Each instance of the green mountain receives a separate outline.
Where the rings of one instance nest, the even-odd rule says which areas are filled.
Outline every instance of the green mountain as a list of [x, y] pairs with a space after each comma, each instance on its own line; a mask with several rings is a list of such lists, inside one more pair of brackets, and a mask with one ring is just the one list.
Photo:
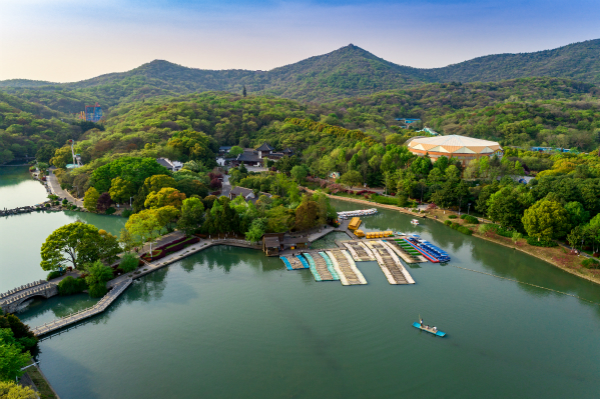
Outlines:
[[491, 55], [477, 58], [441, 68], [423, 70], [426, 76], [432, 80], [442, 82], [458, 81], [463, 82], [486, 81], [496, 81], [524, 77], [547, 76], [567, 78], [595, 84], [600, 83], [600, 39], [596, 39], [569, 45], [555, 49], [528, 53]]
[[0, 90], [65, 113], [74, 113], [83, 110], [83, 105], [97, 102], [107, 108], [132, 101], [159, 96], [173, 96], [206, 91], [225, 91], [240, 93], [245, 85], [249, 93], [261, 95], [270, 95], [308, 102], [328, 102], [351, 97], [366, 96], [383, 91], [407, 89], [434, 82], [486, 82], [528, 77], [546, 76], [572, 79], [594, 84], [600, 82], [600, 39], [570, 45], [556, 49], [532, 53], [492, 55], [478, 58], [442, 68], [421, 69], [398, 65], [382, 59], [352, 44], [332, 52], [268, 71], [228, 70], [206, 70], [183, 67], [166, 61], [156, 60], [129, 71], [121, 73], [112, 73], [77, 82], [61, 84], [17, 79], [0, 82]]

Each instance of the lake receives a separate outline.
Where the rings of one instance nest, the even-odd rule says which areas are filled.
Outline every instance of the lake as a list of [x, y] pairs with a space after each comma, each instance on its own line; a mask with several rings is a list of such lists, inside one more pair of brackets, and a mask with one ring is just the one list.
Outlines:
[[[410, 216], [382, 208], [377, 215], [363, 218], [362, 231], [391, 230], [417, 233], [449, 252], [453, 260], [447, 265], [427, 263], [408, 268], [417, 284], [390, 286], [376, 262], [357, 262], [369, 285], [345, 287], [338, 282], [315, 282], [309, 270], [287, 271], [279, 258], [267, 258], [260, 251], [222, 246], [210, 248], [136, 281], [105, 313], [40, 343], [39, 365], [62, 398], [201, 398], [394, 398], [403, 397], [436, 398], [533, 398], [596, 398], [600, 389], [600, 343], [596, 336], [600, 328], [600, 306], [569, 296], [453, 267], [460, 266], [566, 292], [600, 303], [600, 287], [523, 253], [462, 234], [432, 220], [423, 220], [420, 226], [410, 226]], [[33, 214], [0, 220], [0, 231], [4, 232], [7, 221], [24, 242], [10, 262], [23, 266], [34, 259], [43, 238], [30, 236], [30, 229], [45, 225], [50, 230], [79, 215], [97, 216], [100, 224], [104, 216], [81, 214], [48, 220], [58, 214]], [[19, 317], [34, 326], [94, 303], [84, 295], [35, 303]], [[411, 326], [420, 316], [449, 335], [445, 338], [434, 337]], [[353, 203], [333, 201], [338, 210], [361, 209]], [[2, 248], [2, 276], [13, 267], [5, 267], [8, 247]], [[108, 225], [125, 219], [108, 218]], [[29, 216], [33, 227], [24, 222]]]

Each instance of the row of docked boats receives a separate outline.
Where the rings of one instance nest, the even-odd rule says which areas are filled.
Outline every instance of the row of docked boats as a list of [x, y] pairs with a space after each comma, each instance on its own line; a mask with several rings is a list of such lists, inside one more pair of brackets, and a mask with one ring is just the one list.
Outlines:
[[378, 213], [378, 211], [375, 207], [370, 209], [361, 210], [349, 211], [337, 212], [338, 218], [341, 219], [347, 219], [353, 217], [370, 216]]
[[415, 249], [421, 253], [425, 258], [434, 263], [445, 263], [450, 261], [451, 259], [449, 254], [438, 247], [427, 241], [422, 239], [417, 234], [412, 234], [403, 239], [408, 243]]

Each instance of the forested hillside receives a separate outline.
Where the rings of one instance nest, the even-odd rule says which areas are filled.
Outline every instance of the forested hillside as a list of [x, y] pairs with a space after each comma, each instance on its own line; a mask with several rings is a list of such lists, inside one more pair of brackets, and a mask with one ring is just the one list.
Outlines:
[[[79, 82], [59, 84], [21, 79], [0, 81], [0, 90], [66, 113], [74, 113], [82, 110], [84, 104], [99, 102], [105, 109], [131, 101], [164, 95], [171, 96], [207, 91], [226, 91], [241, 93], [244, 86], [251, 94], [270, 95], [308, 102], [328, 102], [345, 98], [369, 95], [383, 91], [407, 89], [434, 82], [487, 82], [532, 77], [546, 77], [565, 78], [594, 84], [600, 82], [600, 39], [574, 44], [556, 49], [530, 53], [490, 55], [441, 68], [421, 69], [398, 65], [382, 59], [354, 45], [348, 45], [332, 52], [268, 71], [228, 70], [204, 70], [184, 67], [166, 61], [156, 60], [129, 71], [121, 73], [112, 73]], [[521, 95], [517, 92], [509, 95]]]
[[496, 81], [524, 77], [547, 76], [567, 78], [595, 84], [600, 83], [600, 39], [571, 44], [555, 49], [528, 53], [491, 55], [477, 58], [441, 68], [423, 70], [430, 80], [445, 82], [456, 81], [464, 82], [485, 81]]
[[45, 162], [49, 160], [55, 149], [65, 144], [68, 139], [77, 139], [86, 126], [78, 121], [61, 118], [61, 114], [38, 104], [30, 103], [19, 98], [9, 95], [0, 92], [0, 164], [12, 161], [13, 159], [36, 155]]

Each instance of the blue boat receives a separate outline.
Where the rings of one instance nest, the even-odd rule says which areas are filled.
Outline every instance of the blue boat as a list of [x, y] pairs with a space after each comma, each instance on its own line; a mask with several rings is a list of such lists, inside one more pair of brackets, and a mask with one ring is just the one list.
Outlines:
[[413, 326], [421, 330], [435, 335], [441, 337], [443, 337], [447, 334], [438, 330], [436, 331], [435, 331], [431, 328], [426, 328], [421, 326], [421, 325], [419, 322], [415, 322], [414, 321]]

